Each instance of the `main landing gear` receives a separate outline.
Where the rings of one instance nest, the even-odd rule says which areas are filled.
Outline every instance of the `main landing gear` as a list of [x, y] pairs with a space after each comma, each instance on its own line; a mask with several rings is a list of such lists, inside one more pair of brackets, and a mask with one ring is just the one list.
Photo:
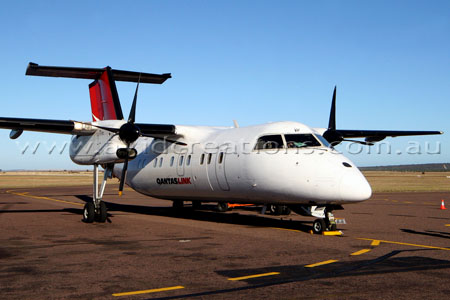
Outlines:
[[107, 178], [112, 178], [112, 167], [108, 166], [104, 172], [104, 177], [99, 191], [98, 180], [98, 165], [94, 163], [93, 186], [93, 201], [85, 204], [83, 211], [83, 217], [82, 221], [86, 223], [91, 223], [95, 221], [97, 222], [104, 223], [107, 218], [107, 209], [105, 204], [102, 199], [106, 185]]

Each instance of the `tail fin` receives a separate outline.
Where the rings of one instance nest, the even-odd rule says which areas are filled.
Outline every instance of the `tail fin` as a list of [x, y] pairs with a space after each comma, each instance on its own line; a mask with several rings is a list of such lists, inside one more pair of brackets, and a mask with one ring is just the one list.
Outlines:
[[87, 79], [95, 79], [89, 86], [92, 112], [92, 117], [94, 121], [105, 120], [122, 120], [123, 116], [116, 87], [115, 81], [137, 82], [142, 83], [161, 84], [171, 77], [170, 73], [159, 74], [145, 73], [112, 69], [109, 66], [103, 69], [99, 68], [57, 67], [59, 66], [42, 66], [30, 62], [26, 71], [26, 75], [38, 76], [76, 78]]
[[108, 120], [119, 120], [123, 119], [123, 116], [117, 91], [114, 78], [110, 67], [107, 67], [100, 77], [94, 81], [89, 85], [89, 90], [91, 103], [92, 115], [93, 121]]

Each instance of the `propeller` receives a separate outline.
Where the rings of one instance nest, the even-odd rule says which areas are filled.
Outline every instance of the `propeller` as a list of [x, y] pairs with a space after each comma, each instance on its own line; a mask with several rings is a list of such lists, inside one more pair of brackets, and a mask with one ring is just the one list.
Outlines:
[[332, 99], [328, 129], [323, 133], [323, 137], [334, 147], [342, 142], [352, 142], [370, 146], [374, 145], [373, 141], [374, 142], [384, 139], [386, 137], [372, 138], [368, 138], [364, 141], [345, 139], [343, 133], [339, 132], [336, 128], [336, 86], [335, 86]]
[[336, 129], [336, 86], [335, 86], [333, 94], [332, 103], [331, 107], [330, 114], [328, 129], [323, 133], [323, 137], [332, 145], [334, 146], [340, 144], [343, 140], [344, 142], [344, 137]]
[[124, 185], [126, 177], [130, 152], [134, 150], [130, 148], [131, 144], [138, 139], [141, 134], [139, 127], [135, 123], [135, 119], [137, 99], [138, 90], [139, 86], [139, 79], [138, 81], [134, 96], [132, 105], [128, 119], [127, 123], [122, 125], [119, 130], [119, 138], [127, 144], [125, 159], [122, 171], [119, 187], [119, 196], [121, 196], [123, 192]]
[[[126, 143], [126, 147], [124, 152], [125, 159], [122, 171], [119, 187], [119, 197], [123, 194], [124, 183], [125, 183], [130, 155], [135, 157], [137, 153], [135, 149], [131, 148], [130, 149], [130, 145], [137, 140], [140, 136], [153, 137], [150, 135], [142, 134], [140, 129], [135, 123], [136, 108], [139, 83], [140, 80], [138, 80], [130, 112], [127, 122], [120, 127], [118, 131], [119, 137], [122, 141]], [[184, 146], [188, 145], [185, 143], [167, 139], [163, 139], [166, 141], [180, 145]]]

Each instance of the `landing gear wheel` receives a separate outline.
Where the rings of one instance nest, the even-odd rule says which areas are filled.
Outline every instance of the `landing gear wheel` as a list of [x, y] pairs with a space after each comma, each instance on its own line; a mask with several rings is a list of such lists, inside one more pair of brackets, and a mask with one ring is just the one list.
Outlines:
[[316, 219], [313, 224], [313, 232], [316, 234], [320, 234], [325, 230], [326, 226], [324, 219]]
[[224, 202], [219, 202], [216, 207], [216, 210], [219, 212], [224, 212], [228, 211], [229, 208], [228, 203]]
[[95, 215], [95, 208], [93, 203], [91, 202], [87, 202], [84, 207], [83, 212], [83, 217], [82, 221], [86, 223], [91, 223], [94, 221]]
[[106, 221], [107, 217], [107, 208], [104, 202], [102, 200], [99, 205], [99, 207], [96, 214], [95, 215], [95, 220], [98, 222], [103, 223]]

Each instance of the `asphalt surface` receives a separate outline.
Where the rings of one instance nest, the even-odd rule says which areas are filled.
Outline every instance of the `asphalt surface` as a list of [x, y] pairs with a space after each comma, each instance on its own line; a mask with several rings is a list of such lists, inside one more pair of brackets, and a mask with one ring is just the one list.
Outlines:
[[104, 198], [109, 209], [108, 222], [88, 224], [81, 222], [82, 206], [90, 199], [91, 187], [69, 187], [4, 190], [0, 190], [0, 299], [288, 299], [449, 299], [450, 293], [450, 210], [440, 210], [441, 199], [450, 204], [450, 193], [406, 193], [376, 194], [368, 201], [358, 204], [345, 206], [345, 210], [335, 212], [336, 217], [345, 218], [347, 224], [338, 226], [344, 236], [323, 236], [310, 234], [313, 219], [292, 214], [288, 216], [261, 215], [258, 208], [242, 208], [223, 213], [211, 211], [212, 206], [205, 205], [203, 210], [195, 211], [188, 207], [181, 212], [174, 212], [169, 201], [156, 200], [126, 189], [124, 197], [119, 198], [113, 187], [108, 187]]

